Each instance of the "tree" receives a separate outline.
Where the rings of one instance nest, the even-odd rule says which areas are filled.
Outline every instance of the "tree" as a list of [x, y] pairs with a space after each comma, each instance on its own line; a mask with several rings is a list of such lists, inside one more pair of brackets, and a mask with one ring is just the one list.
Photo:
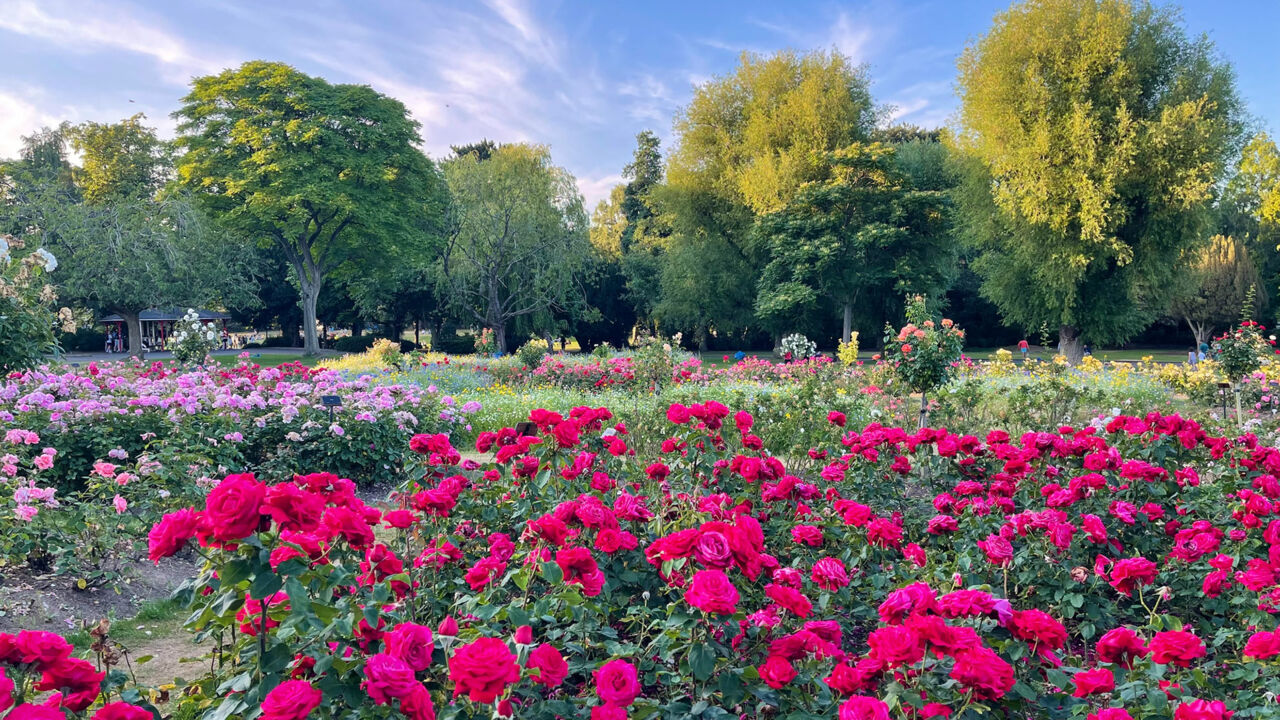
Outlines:
[[843, 312], [842, 341], [850, 341], [854, 309], [860, 300], [879, 299], [885, 295], [932, 292], [942, 288], [955, 258], [945, 228], [947, 199], [940, 190], [917, 190], [895, 160], [895, 148], [881, 143], [856, 143], [825, 156], [825, 178], [805, 184], [785, 208], [760, 218], [758, 231], [768, 247], [770, 260], [761, 278], [755, 313], [778, 329], [813, 329], [803, 326], [836, 307]]
[[694, 331], [702, 343], [710, 330], [728, 331], [750, 325], [759, 269], [767, 260], [764, 250], [751, 244], [751, 230], [757, 215], [782, 209], [802, 184], [821, 175], [821, 155], [867, 139], [878, 115], [871, 101], [866, 73], [837, 52], [780, 53], [767, 58], [745, 53], [734, 72], [700, 85], [675, 122], [676, 143], [667, 163], [666, 184], [651, 193], [669, 231], [662, 263], [662, 296], [654, 311], [660, 319]]
[[444, 190], [437, 168], [419, 149], [418, 126], [402, 103], [360, 85], [334, 85], [280, 63], [254, 61], [216, 75], [197, 78], [176, 115], [180, 120], [178, 144], [185, 152], [178, 162], [177, 179], [218, 220], [237, 233], [278, 249], [292, 266], [299, 284], [303, 317], [304, 347], [309, 354], [317, 352], [316, 305], [324, 283], [336, 275], [357, 276], [375, 266], [425, 262], [438, 249], [438, 239], [423, 232], [424, 220], [437, 205]]
[[1073, 361], [1080, 360], [1084, 341], [1119, 343], [1148, 325], [1169, 300], [1179, 256], [1207, 233], [1210, 202], [1224, 166], [1240, 145], [1244, 124], [1231, 68], [1218, 60], [1208, 39], [1187, 39], [1174, 11], [1120, 0], [1036, 0], [1020, 3], [996, 17], [992, 30], [965, 49], [959, 63], [961, 100], [956, 148], [969, 155], [962, 208], [966, 233], [982, 252], [974, 266], [984, 278], [983, 291], [999, 308], [1005, 320], [1031, 329], [1046, 324], [1059, 330], [1059, 349]]
[[546, 147], [511, 143], [497, 148], [486, 161], [471, 153], [445, 162], [444, 171], [452, 197], [447, 244], [443, 258], [444, 272], [456, 306], [493, 331], [499, 352], [508, 352], [507, 328], [514, 320], [537, 314], [549, 314], [583, 300], [581, 282], [590, 249], [585, 211], [573, 177], [567, 171], [553, 165]]
[[1250, 305], [1253, 312], [1262, 302], [1257, 296], [1261, 288], [1259, 274], [1246, 247], [1235, 239], [1219, 235], [1193, 253], [1189, 263], [1185, 263], [1182, 278], [1183, 290], [1173, 302], [1172, 311], [1184, 319], [1192, 333], [1197, 346], [1208, 341], [1215, 329], [1228, 327], [1239, 318], [1243, 306]]
[[[254, 302], [244, 289], [249, 270], [235, 240], [218, 231], [181, 195], [156, 196], [161, 180], [171, 172], [163, 142], [136, 116], [116, 124], [88, 124], [44, 131], [28, 139], [20, 161], [6, 165], [10, 203], [4, 208], [10, 225], [20, 227], [24, 241], [44, 243], [59, 259], [58, 285], [63, 295], [101, 311], [119, 313], [125, 321], [132, 355], [143, 356], [140, 313], [151, 306], [203, 305], [216, 301], [232, 306]], [[67, 138], [84, 164], [76, 168], [65, 161]]]
[[1229, 193], [1241, 201], [1243, 210], [1251, 214], [1262, 224], [1280, 226], [1280, 151], [1273, 140], [1265, 133], [1258, 133], [1249, 142], [1243, 150], [1236, 174], [1229, 185]]

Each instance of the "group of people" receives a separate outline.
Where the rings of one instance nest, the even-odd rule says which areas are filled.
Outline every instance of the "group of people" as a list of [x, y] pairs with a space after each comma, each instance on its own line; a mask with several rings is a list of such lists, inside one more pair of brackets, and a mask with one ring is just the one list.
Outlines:
[[106, 331], [104, 346], [104, 352], [109, 353], [120, 353], [125, 351], [125, 341], [120, 331], [116, 327], [111, 327]]
[[[128, 343], [126, 338], [119, 328], [112, 326], [106, 330], [104, 342], [104, 352], [110, 354], [126, 352]], [[220, 333], [219, 348], [223, 350], [236, 349], [241, 347], [240, 337], [230, 333], [227, 329], [223, 328]], [[154, 347], [156, 342], [144, 336], [141, 341], [144, 350], [150, 352], [158, 349], [163, 350], [163, 340], [159, 341], [160, 348]]]
[[1201, 342], [1198, 347], [1192, 347], [1188, 353], [1188, 364], [1194, 367], [1200, 362], [1204, 361], [1205, 359], [1213, 356], [1214, 350], [1207, 342]]

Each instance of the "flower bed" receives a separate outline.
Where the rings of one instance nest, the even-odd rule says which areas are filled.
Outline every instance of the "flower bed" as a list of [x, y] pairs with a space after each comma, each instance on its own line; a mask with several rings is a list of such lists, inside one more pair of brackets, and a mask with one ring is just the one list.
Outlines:
[[855, 430], [835, 411], [807, 454], [784, 461], [765, 450], [751, 415], [707, 402], [669, 407], [660, 451], [651, 454], [607, 409], [579, 407], [567, 415], [533, 411], [534, 435], [521, 436], [511, 428], [480, 434], [476, 447], [486, 461], [465, 460], [444, 435], [419, 435], [411, 442], [429, 471], [406, 486], [395, 509], [372, 508], [354, 496], [354, 483], [324, 471], [269, 485], [250, 475], [229, 475], [196, 507], [167, 516], [151, 533], [151, 556], [158, 560], [198, 537], [210, 560], [182, 593], [193, 608], [190, 630], [220, 638], [212, 671], [181, 702], [209, 716], [303, 717], [308, 711], [427, 717], [838, 717], [844, 720], [906, 716], [1095, 717], [1099, 720], [1169, 716], [1182, 720], [1271, 715], [1277, 678], [1268, 660], [1280, 654], [1274, 614], [1280, 610], [1280, 452], [1251, 436], [1217, 437], [1178, 415], [1118, 416], [1105, 425], [1010, 437], [999, 430], [979, 436], [871, 425]]

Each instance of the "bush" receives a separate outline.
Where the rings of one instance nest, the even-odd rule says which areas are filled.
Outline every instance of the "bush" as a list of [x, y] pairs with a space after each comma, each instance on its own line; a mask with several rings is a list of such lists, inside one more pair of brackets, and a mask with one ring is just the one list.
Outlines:
[[437, 337], [433, 336], [432, 341], [433, 349], [438, 352], [456, 355], [474, 354], [476, 346], [476, 338], [470, 334], [458, 334], [454, 332], [446, 332]]
[[785, 359], [789, 361], [802, 361], [816, 356], [818, 352], [816, 344], [801, 333], [795, 333], [782, 338], [779, 349]]
[[333, 349], [342, 352], [363, 352], [369, 350], [378, 339], [373, 335], [368, 333], [357, 336], [347, 336], [336, 339], [333, 343]]
[[1280, 449], [1259, 446], [1255, 437], [1217, 437], [1177, 415], [1120, 416], [1096, 428], [1011, 437], [996, 430], [973, 436], [932, 429], [913, 432], [875, 424], [854, 429], [837, 411], [812, 431], [812, 449], [785, 464], [759, 441], [760, 418], [713, 401], [669, 404], [661, 425], [624, 431], [607, 408], [530, 412], [536, 437], [521, 437], [511, 428], [482, 434], [469, 461], [443, 434], [413, 437], [425, 473], [403, 486], [404, 507], [384, 513], [363, 504], [349, 482], [327, 473], [301, 474], [271, 487], [250, 476], [230, 476], [210, 492], [203, 511], [175, 512], [153, 530], [152, 554], [172, 555], [199, 532], [208, 561], [178, 595], [192, 608], [189, 631], [224, 638], [224, 664], [214, 663], [180, 700], [217, 717], [252, 715], [278, 691], [325, 707], [386, 706], [408, 716], [484, 717], [510, 705], [522, 719], [583, 718], [889, 717], [892, 705], [902, 717], [1077, 718], [1270, 718], [1280, 592], [1270, 560], [1280, 539], [1273, 508], [1280, 486], [1266, 469], [1280, 463]]
[[63, 332], [59, 334], [58, 343], [63, 350], [69, 352], [102, 352], [105, 346], [106, 333], [95, 327], [79, 327], [72, 333]]
[[515, 354], [521, 363], [528, 368], [534, 368], [540, 365], [544, 356], [548, 354], [549, 350], [547, 342], [543, 339], [535, 338], [526, 342], [519, 347]]

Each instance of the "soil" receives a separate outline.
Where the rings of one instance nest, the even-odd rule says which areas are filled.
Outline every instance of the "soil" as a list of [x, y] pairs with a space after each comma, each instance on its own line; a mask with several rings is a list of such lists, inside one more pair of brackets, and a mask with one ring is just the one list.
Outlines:
[[52, 573], [36, 574], [25, 568], [18, 568], [0, 575], [0, 632], [12, 632], [24, 629], [53, 631], [64, 634], [92, 626], [102, 619], [131, 618], [144, 602], [164, 599], [184, 580], [196, 574], [194, 555], [186, 558], [176, 557], [165, 559], [157, 566], [144, 559], [125, 568], [123, 580], [113, 585], [77, 589], [75, 577]]

